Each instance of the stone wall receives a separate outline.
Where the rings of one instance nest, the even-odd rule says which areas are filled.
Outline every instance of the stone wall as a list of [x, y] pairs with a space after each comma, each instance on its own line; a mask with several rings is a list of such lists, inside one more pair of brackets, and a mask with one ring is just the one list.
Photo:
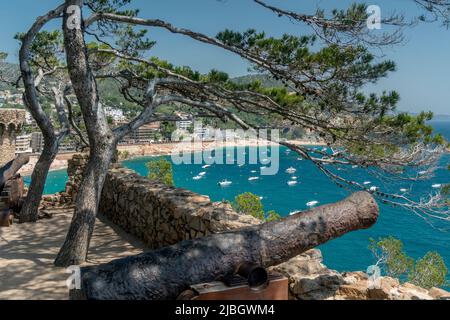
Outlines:
[[228, 203], [212, 203], [209, 197], [197, 194], [188, 190], [170, 187], [150, 181], [130, 170], [121, 168], [110, 170], [103, 190], [99, 212], [126, 231], [140, 238], [151, 248], [158, 248], [174, 244], [183, 240], [187, 240], [205, 236], [213, 233], [231, 230], [237, 228], [259, 223], [259, 221], [250, 216], [239, 214], [234, 211]]
[[17, 109], [0, 109], [0, 166], [5, 164], [14, 159], [16, 150], [15, 141], [17, 135], [20, 131], [23, 124], [25, 120], [25, 111]]
[[[180, 241], [204, 236], [212, 233], [221, 232], [260, 223], [260, 221], [250, 216], [236, 213], [228, 203], [212, 203], [209, 197], [197, 194], [188, 190], [170, 187], [149, 180], [128, 169], [121, 168], [109, 169], [104, 187], [99, 208], [99, 212], [127, 232], [144, 241], [149, 247], [154, 249], [174, 244]], [[83, 169], [89, 158], [86, 154], [76, 154], [68, 163], [68, 174], [69, 178], [64, 195], [65, 199], [76, 199]]]

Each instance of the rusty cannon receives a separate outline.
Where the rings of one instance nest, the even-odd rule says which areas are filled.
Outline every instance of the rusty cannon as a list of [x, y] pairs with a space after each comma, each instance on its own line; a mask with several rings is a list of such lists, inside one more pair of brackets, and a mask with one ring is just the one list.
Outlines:
[[181, 242], [175, 245], [113, 261], [107, 264], [81, 268], [81, 290], [71, 290], [71, 299], [91, 299], [106, 300], [111, 299], [128, 300], [175, 300], [179, 294], [194, 284], [209, 282], [224, 276], [235, 273], [237, 267], [245, 263], [253, 263], [265, 268], [285, 262], [306, 251], [352, 231], [369, 228], [378, 220], [379, 209], [371, 194], [364, 192], [358, 192], [340, 202], [315, 208], [277, 221], [240, 229], [230, 232], [211, 235], [207, 237]]

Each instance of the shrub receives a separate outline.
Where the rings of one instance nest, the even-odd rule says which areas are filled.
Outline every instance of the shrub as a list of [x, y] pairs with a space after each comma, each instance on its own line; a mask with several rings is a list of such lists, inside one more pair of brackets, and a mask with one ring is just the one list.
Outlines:
[[130, 156], [130, 155], [129, 151], [125, 150], [126, 151], [119, 151], [118, 156], [120, 161], [121, 160], [127, 160]]
[[278, 213], [273, 210], [265, 213], [263, 204], [260, 198], [256, 195], [252, 193], [248, 192], [237, 196], [233, 205], [234, 209], [239, 212], [245, 214], [251, 215], [259, 220], [269, 222], [281, 219], [281, 217]]
[[414, 263], [413, 259], [407, 256], [403, 251], [403, 243], [399, 240], [393, 237], [389, 237], [379, 240], [377, 243], [374, 239], [370, 239], [371, 243], [369, 247], [377, 259], [383, 270], [387, 275], [391, 277], [398, 278], [404, 274], [408, 273], [411, 269]]
[[429, 252], [423, 257], [415, 262], [411, 257], [407, 256], [403, 249], [403, 243], [399, 240], [391, 237], [381, 239], [377, 242], [371, 238], [369, 248], [377, 259], [377, 263], [385, 273], [387, 275], [395, 278], [406, 279], [410, 282], [418, 286], [428, 289], [435, 287], [441, 287], [447, 284], [446, 279], [448, 270], [442, 257], [436, 252]]
[[425, 256], [417, 261], [414, 267], [411, 271], [409, 275], [409, 281], [414, 284], [424, 288], [429, 289], [433, 287], [438, 287], [442, 286], [446, 284], [446, 278], [448, 270], [441, 256], [436, 252], [428, 252]]
[[248, 192], [237, 196], [235, 199], [235, 209], [240, 212], [246, 214], [251, 215], [257, 219], [264, 220], [264, 210], [263, 205], [260, 199], [257, 195]]
[[157, 159], [149, 161], [146, 165], [148, 169], [148, 179], [161, 182], [169, 186], [174, 186], [173, 173], [172, 163], [165, 159], [161, 158], [162, 159]]
[[266, 214], [266, 221], [269, 222], [275, 221], [281, 219], [281, 215], [276, 212], [277, 211], [272, 210], [270, 211]]

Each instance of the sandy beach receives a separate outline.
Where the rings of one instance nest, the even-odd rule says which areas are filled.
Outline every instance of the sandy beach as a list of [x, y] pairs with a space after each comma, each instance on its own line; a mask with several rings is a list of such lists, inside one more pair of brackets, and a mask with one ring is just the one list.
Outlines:
[[[118, 149], [120, 153], [128, 152], [127, 159], [131, 159], [136, 157], [155, 156], [161, 156], [170, 155], [175, 148], [187, 152], [197, 152], [205, 150], [210, 150], [214, 148], [233, 147], [243, 147], [248, 146], [252, 147], [261, 146], [276, 145], [275, 143], [271, 143], [263, 140], [243, 140], [224, 143], [223, 141], [215, 142], [208, 141], [196, 143], [171, 143], [153, 144], [119, 145]], [[61, 153], [63, 154], [58, 154], [51, 166], [50, 171], [56, 171], [66, 169], [68, 164], [68, 160], [72, 158], [75, 153]], [[29, 163], [22, 168], [19, 172], [22, 176], [27, 176], [31, 175], [39, 157], [38, 155], [32, 155]], [[307, 140], [294, 140], [287, 142], [297, 145], [311, 146], [316, 145], [323, 145], [323, 143]]]

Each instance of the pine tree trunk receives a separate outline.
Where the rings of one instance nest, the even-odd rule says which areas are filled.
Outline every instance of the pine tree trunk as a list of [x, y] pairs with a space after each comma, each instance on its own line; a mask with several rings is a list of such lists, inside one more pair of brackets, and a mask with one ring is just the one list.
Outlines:
[[98, 148], [91, 148], [90, 158], [83, 174], [83, 178], [75, 200], [75, 211], [67, 236], [63, 245], [58, 254], [54, 264], [59, 267], [67, 267], [73, 265], [80, 265], [86, 261], [90, 240], [93, 232], [98, 209], [99, 201], [107, 173], [116, 148], [115, 143], [108, 141], [104, 141]]
[[50, 142], [45, 142], [42, 154], [41, 154], [37, 163], [36, 164], [32, 174], [31, 182], [27, 196], [19, 216], [19, 223], [23, 223], [36, 222], [38, 219], [38, 213], [39, 207], [44, 190], [45, 184], [50, 167], [58, 152], [58, 143], [56, 139]]
[[[80, 187], [75, 202], [75, 211], [67, 237], [55, 261], [55, 265], [63, 267], [82, 264], [86, 259], [90, 240], [94, 227], [101, 193], [108, 169], [110, 165], [117, 142], [108, 124], [104, 110], [99, 100], [96, 81], [90, 66], [82, 26], [71, 28], [68, 22], [72, 14], [64, 11], [63, 28], [68, 70], [75, 93], [81, 109], [90, 145], [90, 159], [85, 169]], [[64, 0], [67, 6], [75, 5], [81, 8], [83, 4], [83, 0]]]

